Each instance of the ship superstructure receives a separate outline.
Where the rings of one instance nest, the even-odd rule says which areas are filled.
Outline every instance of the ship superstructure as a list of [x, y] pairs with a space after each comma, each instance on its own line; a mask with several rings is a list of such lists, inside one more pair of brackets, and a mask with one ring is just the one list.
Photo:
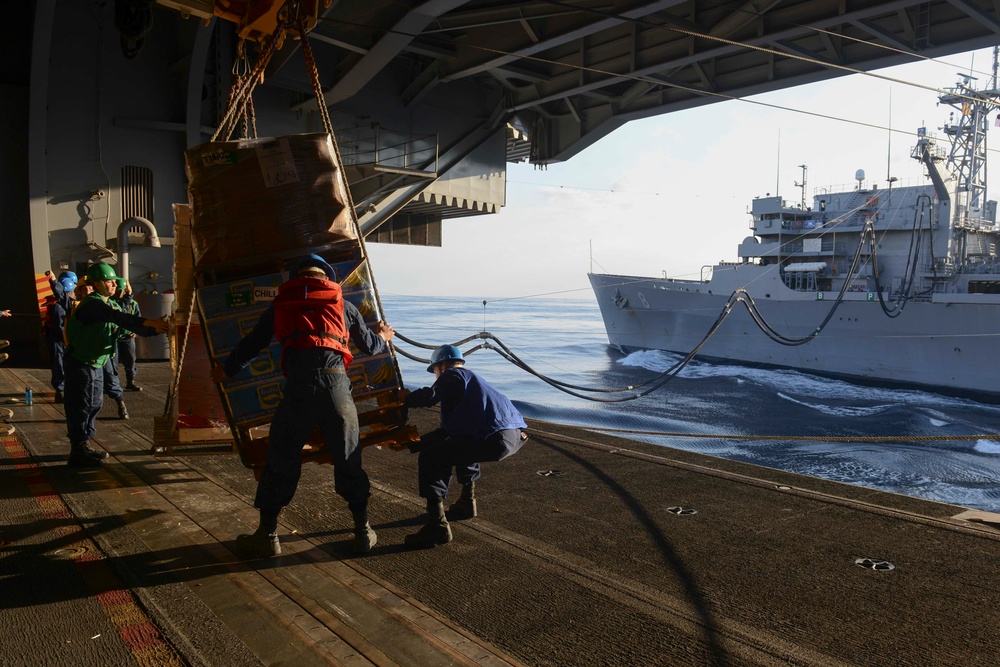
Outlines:
[[987, 86], [975, 90], [972, 77], [965, 76], [939, 99], [956, 110], [943, 128], [944, 140], [921, 128], [911, 156], [924, 164], [927, 184], [905, 187], [865, 188], [863, 171], [857, 173], [857, 187], [837, 191], [826, 187], [813, 196], [812, 205], [787, 203], [777, 196], [755, 198], [750, 206], [752, 235], [738, 245], [739, 261], [718, 263], [702, 281], [599, 274], [590, 275], [611, 344], [621, 349], [660, 349], [685, 354], [695, 351], [701, 358], [789, 368], [880, 383], [919, 386], [1000, 397], [1000, 384], [992, 367], [993, 349], [1000, 332], [1000, 233], [996, 221], [996, 202], [986, 199], [986, 139], [989, 120], [998, 110], [997, 53], [994, 49], [993, 75]]

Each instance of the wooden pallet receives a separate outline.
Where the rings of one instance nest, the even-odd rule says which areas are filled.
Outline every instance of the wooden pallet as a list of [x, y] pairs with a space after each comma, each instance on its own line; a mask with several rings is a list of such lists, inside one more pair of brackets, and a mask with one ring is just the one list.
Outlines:
[[154, 417], [154, 445], [151, 452], [154, 456], [168, 456], [214, 454], [229, 454], [237, 451], [235, 441], [230, 431], [213, 428], [177, 428], [174, 424], [172, 419], [167, 417]]

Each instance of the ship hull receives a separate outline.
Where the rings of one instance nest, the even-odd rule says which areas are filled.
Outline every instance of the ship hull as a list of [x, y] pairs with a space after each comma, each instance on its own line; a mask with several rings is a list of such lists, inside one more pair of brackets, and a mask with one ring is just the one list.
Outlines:
[[[697, 281], [662, 280], [631, 276], [591, 274], [590, 279], [601, 311], [610, 344], [622, 350], [657, 349], [686, 355], [701, 344], [698, 359], [783, 368], [877, 384], [913, 387], [985, 398], [994, 402], [1000, 400], [1000, 375], [996, 370], [995, 347], [1000, 328], [1000, 304], [994, 295], [944, 295], [938, 301], [909, 302], [897, 318], [887, 317], [874, 295], [848, 293], [821, 334], [801, 346], [785, 346], [768, 337], [742, 304], [736, 306], [714, 334], [705, 340], [733, 291], [729, 286]], [[806, 337], [822, 323], [832, 308], [837, 295], [794, 292], [780, 285], [764, 283], [750, 292], [764, 319], [781, 335], [791, 338]]]

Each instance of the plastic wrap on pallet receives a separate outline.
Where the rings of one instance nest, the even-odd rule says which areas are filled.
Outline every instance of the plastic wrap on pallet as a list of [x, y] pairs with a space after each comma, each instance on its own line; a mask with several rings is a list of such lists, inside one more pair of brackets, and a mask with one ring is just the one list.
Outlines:
[[329, 135], [316, 133], [249, 140], [207, 143], [188, 150], [185, 155], [192, 220], [191, 227], [195, 261], [200, 266], [357, 239], [357, 232], [347, 202], [346, 183]]
[[[239, 341], [251, 331], [262, 313], [271, 305], [279, 287], [288, 277], [288, 273], [276, 273], [203, 287], [198, 290], [200, 304], [210, 356], [218, 363], [222, 364]], [[234, 427], [241, 428], [269, 421], [283, 395], [284, 379], [281, 367], [281, 345], [273, 338], [271, 344], [257, 355], [244, 371], [222, 383], [223, 393]], [[348, 370], [355, 402], [399, 386], [398, 376], [391, 352], [364, 357], [351, 343], [355, 357]], [[338, 276], [344, 276], [342, 283], [345, 298], [357, 307], [369, 326], [374, 326], [379, 319], [374, 287], [367, 265], [356, 258], [331, 264]]]

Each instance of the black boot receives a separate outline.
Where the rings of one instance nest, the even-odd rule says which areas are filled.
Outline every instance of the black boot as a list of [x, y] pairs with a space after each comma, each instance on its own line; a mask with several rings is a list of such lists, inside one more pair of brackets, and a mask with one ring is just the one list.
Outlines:
[[370, 525], [368, 517], [367, 509], [357, 510], [352, 512], [354, 524], [354, 536], [351, 543], [351, 549], [356, 554], [368, 554], [377, 542], [377, 535]]
[[119, 397], [115, 399], [117, 403], [118, 415], [120, 419], [125, 420], [129, 420], [129, 415], [123, 397], [119, 396]]
[[72, 443], [71, 448], [71, 453], [68, 459], [68, 464], [72, 467], [96, 467], [102, 465], [104, 459], [108, 458], [108, 453], [90, 448], [89, 441], [85, 441], [78, 443]]
[[261, 510], [259, 526], [253, 534], [240, 534], [235, 541], [236, 549], [243, 555], [267, 558], [276, 556], [281, 553], [280, 543], [277, 534], [277, 528], [278, 514], [271, 512], [266, 513]]
[[437, 545], [443, 545], [451, 542], [453, 537], [450, 526], [446, 517], [442, 498], [427, 499], [428, 521], [419, 531], [404, 538], [404, 543], [409, 547], [422, 549], [431, 548]]
[[450, 506], [447, 515], [448, 519], [454, 521], [469, 519], [477, 516], [477, 504], [475, 496], [475, 483], [471, 482], [462, 486], [462, 491], [458, 500]]
[[236, 548], [242, 555], [264, 558], [274, 557], [281, 553], [280, 543], [276, 533], [269, 533], [259, 528], [252, 534], [243, 534], [236, 537], [235, 544]]
[[58, 404], [64, 403], [64, 392], [61, 390], [56, 390], [55, 393], [54, 402]]

